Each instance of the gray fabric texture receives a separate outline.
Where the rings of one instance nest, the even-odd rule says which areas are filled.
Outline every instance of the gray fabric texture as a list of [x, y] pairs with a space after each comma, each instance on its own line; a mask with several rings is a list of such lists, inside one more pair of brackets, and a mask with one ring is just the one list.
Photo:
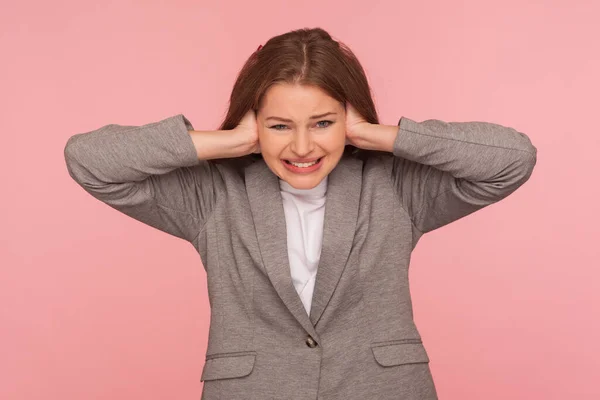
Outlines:
[[138, 127], [112, 124], [70, 137], [63, 151], [69, 175], [89, 194], [113, 208], [145, 224], [190, 242], [199, 254], [206, 272], [211, 314], [206, 358], [200, 379], [204, 382], [202, 399], [362, 400], [367, 399], [433, 400], [438, 398], [429, 366], [430, 359], [414, 321], [408, 278], [410, 255], [422, 235], [439, 228], [507, 197], [528, 180], [536, 164], [537, 150], [526, 135], [508, 127], [486, 122], [447, 122], [432, 119], [421, 122], [401, 117], [393, 153], [373, 152], [364, 157], [345, 155], [329, 176], [321, 254], [310, 316], [305, 310], [291, 280], [287, 251], [285, 217], [277, 178], [263, 161], [245, 157], [216, 162], [199, 159], [188, 131], [194, 129], [189, 120], [180, 114]]

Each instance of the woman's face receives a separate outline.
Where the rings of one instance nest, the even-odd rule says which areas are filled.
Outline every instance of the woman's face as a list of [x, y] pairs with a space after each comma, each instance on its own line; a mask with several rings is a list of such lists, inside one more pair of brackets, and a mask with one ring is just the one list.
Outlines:
[[[260, 147], [263, 158], [268, 166], [277, 176], [297, 189], [310, 189], [316, 187], [337, 165], [343, 154], [346, 140], [345, 106], [315, 86], [280, 84], [273, 84], [265, 94], [262, 105], [257, 114], [257, 122]], [[297, 166], [291, 165], [290, 161], [307, 163]], [[319, 160], [316, 165], [310, 165], [314, 160]]]

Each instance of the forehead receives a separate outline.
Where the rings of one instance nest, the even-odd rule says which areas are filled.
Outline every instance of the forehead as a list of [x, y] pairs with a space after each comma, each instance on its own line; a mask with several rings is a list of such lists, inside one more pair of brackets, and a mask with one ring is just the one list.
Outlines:
[[273, 116], [293, 118], [303, 118], [308, 114], [322, 113], [330, 111], [338, 111], [342, 106], [338, 101], [330, 96], [319, 87], [310, 85], [290, 84], [277, 83], [271, 86], [265, 94], [262, 106], [261, 111], [268, 114], [267, 116]]

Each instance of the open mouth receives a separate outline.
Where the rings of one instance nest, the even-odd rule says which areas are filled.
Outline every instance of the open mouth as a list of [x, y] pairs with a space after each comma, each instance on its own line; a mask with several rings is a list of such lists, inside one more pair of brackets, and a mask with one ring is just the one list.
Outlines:
[[323, 163], [325, 156], [323, 156], [314, 161], [306, 163], [296, 163], [282, 158], [282, 163], [286, 169], [292, 172], [302, 174], [311, 173], [319, 169]]
[[317, 164], [321, 161], [323, 157], [321, 157], [316, 160], [311, 162], [303, 163], [298, 163], [292, 162], [288, 160], [283, 160], [286, 164], [294, 166], [300, 168], [307, 168]]

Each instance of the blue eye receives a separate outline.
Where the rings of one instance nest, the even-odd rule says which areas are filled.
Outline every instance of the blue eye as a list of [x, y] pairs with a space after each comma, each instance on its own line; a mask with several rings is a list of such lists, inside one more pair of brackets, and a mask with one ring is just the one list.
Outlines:
[[[323, 121], [319, 121], [317, 124], [323, 123], [327, 123], [327, 125], [323, 126], [322, 125], [318, 127], [325, 128], [326, 128], [330, 126], [334, 123], [334, 121], [326, 120], [321, 120]], [[278, 124], [270, 127], [268, 128], [280, 131], [285, 129], [280, 129], [277, 127], [287, 127], [287, 125], [282, 124]]]
[[328, 124], [325, 126], [322, 127], [325, 128], [331, 126], [333, 123], [333, 121], [325, 120], [321, 121], [319, 121], [319, 123], [323, 122], [327, 122]]

